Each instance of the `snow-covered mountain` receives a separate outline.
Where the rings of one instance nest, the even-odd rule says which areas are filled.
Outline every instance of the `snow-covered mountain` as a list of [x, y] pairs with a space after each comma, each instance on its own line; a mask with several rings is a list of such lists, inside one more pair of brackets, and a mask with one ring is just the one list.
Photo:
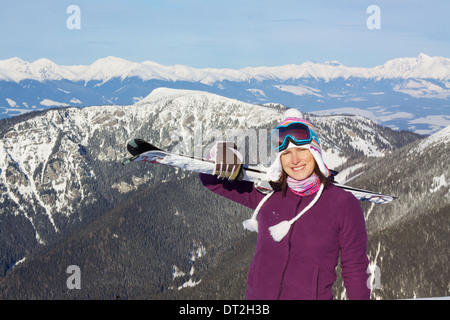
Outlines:
[[[81, 108], [67, 107], [0, 120], [0, 230], [1, 275], [7, 274], [0, 282], [0, 298], [57, 297], [109, 297], [118, 291], [130, 298], [184, 296], [183, 287], [199, 284], [200, 296], [217, 297], [219, 278], [230, 287], [232, 283], [245, 284], [246, 259], [234, 255], [252, 251], [254, 247], [240, 226], [247, 211], [205, 191], [196, 177], [177, 169], [145, 164], [122, 166], [121, 162], [127, 155], [125, 145], [130, 138], [142, 137], [166, 149], [206, 154], [211, 141], [222, 137], [256, 132], [260, 139], [281, 119], [283, 107], [255, 105], [205, 92], [159, 88], [135, 104], [126, 106], [112, 105]], [[413, 196], [433, 190], [434, 195], [446, 195], [448, 191], [448, 168], [442, 172], [442, 157], [435, 163], [432, 150], [448, 151], [448, 132], [443, 131], [400, 151], [395, 150], [419, 138], [408, 132], [399, 132], [384, 128], [361, 116], [321, 116], [305, 114], [319, 130], [327, 164], [333, 169], [341, 165], [343, 179], [357, 177], [353, 180], [366, 188], [401, 196], [393, 214], [389, 207], [366, 209], [370, 231], [377, 243], [371, 243], [371, 261], [382, 266], [390, 264], [387, 241], [379, 232], [399, 225], [409, 217], [411, 206], [403, 201], [404, 190]], [[84, 290], [68, 293], [65, 284], [67, 263], [80, 265], [83, 271]], [[423, 175], [408, 166], [419, 162], [434, 170], [420, 184], [407, 189], [409, 182], [396, 186], [403, 179], [402, 168], [408, 168], [405, 173], [415, 184]], [[442, 210], [449, 202], [425, 200], [419, 207], [424, 211]], [[403, 282], [395, 289], [386, 282], [387, 288], [398, 293], [406, 287]], [[414, 262], [420, 263], [422, 258], [433, 261], [429, 255], [414, 256]], [[408, 298], [413, 296], [409, 288], [403, 292]], [[228, 298], [238, 298], [233, 292], [226, 292]], [[223, 270], [219, 261], [230, 261]], [[382, 254], [375, 254], [379, 241]], [[366, 166], [368, 161], [373, 161], [373, 170]], [[359, 180], [362, 176], [370, 177], [369, 182]], [[417, 296], [431, 296], [420, 291]], [[231, 264], [230, 256], [239, 261]], [[447, 295], [439, 290], [436, 295]]]
[[[127, 154], [125, 147], [128, 140], [134, 137], [144, 137], [167, 149], [173, 149], [185, 154], [204, 156], [209, 152], [208, 145], [215, 140], [255, 133], [266, 140], [275, 124], [281, 120], [279, 109], [249, 104], [203, 92], [160, 88], [153, 91], [150, 95], [131, 106], [97, 106], [82, 108], [67, 108], [48, 111], [11, 126], [1, 127], [2, 137], [0, 144], [0, 182], [3, 192], [1, 196], [2, 202], [10, 205], [0, 207], [0, 214], [9, 213], [26, 217], [34, 228], [37, 241], [45, 243], [45, 237], [40, 234], [49, 232], [48, 227], [57, 233], [66, 219], [80, 213], [79, 206], [83, 203], [91, 204], [99, 200], [97, 193], [90, 188], [100, 180], [100, 167], [106, 164], [116, 167]], [[362, 117], [344, 116], [314, 117], [310, 115], [311, 121], [316, 122], [319, 132], [323, 131], [323, 147], [327, 163], [334, 168], [359, 155], [380, 157], [396, 148], [396, 141], [391, 139], [371, 121]], [[136, 189], [137, 181], [141, 184], [154, 177], [150, 174], [146, 177], [138, 177], [130, 182], [119, 174], [111, 183], [112, 189], [124, 192]], [[270, 149], [264, 148], [266, 152], [265, 159], [270, 160]], [[35, 223], [36, 216], [46, 222]], [[45, 232], [39, 231], [39, 225], [44, 226]]]
[[363, 115], [383, 125], [398, 129], [406, 129], [425, 134], [435, 132], [450, 124], [449, 102], [450, 94], [450, 58], [432, 57], [421, 53], [417, 58], [400, 58], [391, 60], [382, 65], [371, 68], [347, 67], [335, 61], [322, 63], [308, 61], [299, 65], [289, 65], [274, 67], [249, 67], [238, 70], [209, 68], [199, 69], [180, 65], [166, 66], [150, 61], [138, 63], [115, 57], [101, 58], [90, 65], [60, 66], [47, 59], [40, 59], [31, 63], [15, 58], [0, 61], [0, 117], [4, 118], [26, 112], [62, 106], [115, 105], [132, 104], [144, 97], [155, 88], [160, 87], [201, 90], [251, 103], [278, 103], [310, 112], [316, 112], [320, 114], [345, 113]]

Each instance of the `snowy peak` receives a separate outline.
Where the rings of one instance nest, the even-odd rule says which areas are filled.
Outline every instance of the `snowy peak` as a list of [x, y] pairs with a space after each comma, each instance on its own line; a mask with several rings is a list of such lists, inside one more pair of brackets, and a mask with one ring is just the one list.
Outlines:
[[431, 57], [421, 52], [417, 58], [400, 58], [387, 61], [384, 65], [374, 68], [374, 75], [377, 74], [390, 78], [416, 78], [445, 79], [450, 79], [450, 59], [442, 57]]
[[70, 67], [60, 66], [48, 59], [42, 58], [30, 63], [19, 58], [15, 57], [10, 59], [0, 61], [0, 79], [4, 78], [8, 75], [14, 74], [16, 76], [12, 79], [16, 82], [26, 79], [30, 79], [42, 81], [49, 80], [58, 80], [65, 79], [72, 80], [77, 70], [74, 70]]
[[335, 60], [333, 61], [326, 61], [324, 64], [337, 67], [342, 66], [342, 65], [339, 61]]
[[118, 77], [123, 79], [129, 76], [135, 76], [134, 71], [140, 68], [140, 66], [138, 63], [134, 63], [124, 59], [111, 56], [103, 58], [96, 61], [88, 67], [86, 69], [84, 73], [78, 76], [80, 80], [88, 81], [93, 80], [97, 80], [106, 81], [110, 79]]
[[66, 72], [56, 64], [50, 60], [45, 58], [37, 60], [30, 64], [26, 66], [25, 72], [29, 74], [34, 75], [44, 80], [59, 80], [64, 78], [68, 76]]
[[26, 72], [28, 68], [29, 63], [19, 58], [16, 57], [4, 60], [0, 60], [0, 80], [2, 80], [14, 82], [18, 82], [24, 79], [28, 79], [29, 78], [35, 80], [39, 80], [39, 77], [33, 75]]
[[150, 93], [150, 94], [141, 100], [136, 103], [137, 105], [146, 104], [150, 104], [154, 103], [158, 101], [167, 101], [176, 99], [180, 97], [185, 97], [197, 94], [206, 94], [205, 92], [189, 90], [181, 90], [165, 88], [158, 88], [154, 90]]
[[17, 71], [21, 70], [22, 66], [28, 63], [18, 57], [14, 57], [9, 59], [4, 60], [0, 60], [0, 69], [8, 70], [12, 70]]
[[172, 104], [174, 100], [180, 99], [179, 101], [188, 106], [192, 99], [202, 99], [207, 100], [209, 104], [214, 104], [217, 102], [225, 102], [231, 103], [235, 102], [237, 104], [249, 107], [254, 105], [250, 104], [247, 104], [243, 102], [214, 94], [202, 91], [188, 90], [174, 89], [161, 87], [153, 90], [148, 96], [138, 101], [135, 105], [150, 104]]

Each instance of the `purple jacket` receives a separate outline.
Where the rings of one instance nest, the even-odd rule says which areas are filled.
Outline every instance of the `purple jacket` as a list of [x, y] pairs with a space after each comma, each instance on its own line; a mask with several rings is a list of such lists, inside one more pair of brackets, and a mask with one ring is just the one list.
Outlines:
[[[370, 291], [366, 283], [368, 278], [367, 269], [369, 260], [366, 254], [367, 238], [364, 216], [359, 201], [352, 194], [330, 184], [323, 192], [318, 202], [293, 224], [284, 239], [279, 242], [273, 240], [268, 229], [284, 220], [290, 220], [300, 212], [317, 194], [301, 197], [288, 190], [285, 197], [281, 192], [275, 192], [260, 209], [258, 216], [258, 234], [255, 254], [249, 268], [246, 295], [247, 299], [271, 299], [333, 299], [331, 288], [336, 279], [336, 268], [340, 253], [342, 273], [348, 299], [370, 299]], [[209, 190], [250, 208], [255, 209], [264, 196], [254, 188], [252, 182], [219, 180], [215, 176], [200, 174], [201, 181]]]

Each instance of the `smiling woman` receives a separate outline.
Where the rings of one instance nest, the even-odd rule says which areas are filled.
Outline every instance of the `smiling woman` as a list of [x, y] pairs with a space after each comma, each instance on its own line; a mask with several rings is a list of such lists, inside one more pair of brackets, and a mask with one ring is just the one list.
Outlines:
[[[367, 236], [363, 212], [357, 198], [327, 182], [331, 175], [322, 158], [322, 150], [313, 126], [295, 110], [284, 114], [284, 119], [272, 133], [272, 146], [276, 153], [275, 159], [268, 170], [268, 178], [280, 187], [266, 195], [260, 193], [251, 183], [244, 181], [232, 181], [210, 175], [200, 174], [201, 181], [207, 188], [216, 193], [255, 210], [251, 219], [244, 221], [244, 227], [252, 231], [257, 231], [258, 235], [255, 253], [249, 269], [246, 295], [248, 299], [333, 299], [331, 288], [336, 279], [336, 268], [340, 256], [343, 279], [349, 299], [369, 299], [371, 290], [367, 287], [367, 274], [368, 260], [366, 252]], [[222, 167], [236, 166], [235, 157], [215, 157], [216, 163], [220, 162]], [[222, 159], [230, 159], [230, 163], [224, 163]], [[239, 173], [232, 177], [239, 179]], [[235, 156], [238, 150], [232, 150]]]

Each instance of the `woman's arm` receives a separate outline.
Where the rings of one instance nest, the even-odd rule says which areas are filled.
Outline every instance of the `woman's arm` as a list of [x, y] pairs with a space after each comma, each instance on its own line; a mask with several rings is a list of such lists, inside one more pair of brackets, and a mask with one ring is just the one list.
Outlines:
[[208, 189], [213, 192], [229, 199], [252, 209], [255, 209], [264, 196], [265, 195], [255, 189], [252, 182], [246, 181], [231, 181], [227, 179], [218, 179], [216, 176], [207, 174], [201, 174], [200, 172], [199, 176], [202, 183]]

